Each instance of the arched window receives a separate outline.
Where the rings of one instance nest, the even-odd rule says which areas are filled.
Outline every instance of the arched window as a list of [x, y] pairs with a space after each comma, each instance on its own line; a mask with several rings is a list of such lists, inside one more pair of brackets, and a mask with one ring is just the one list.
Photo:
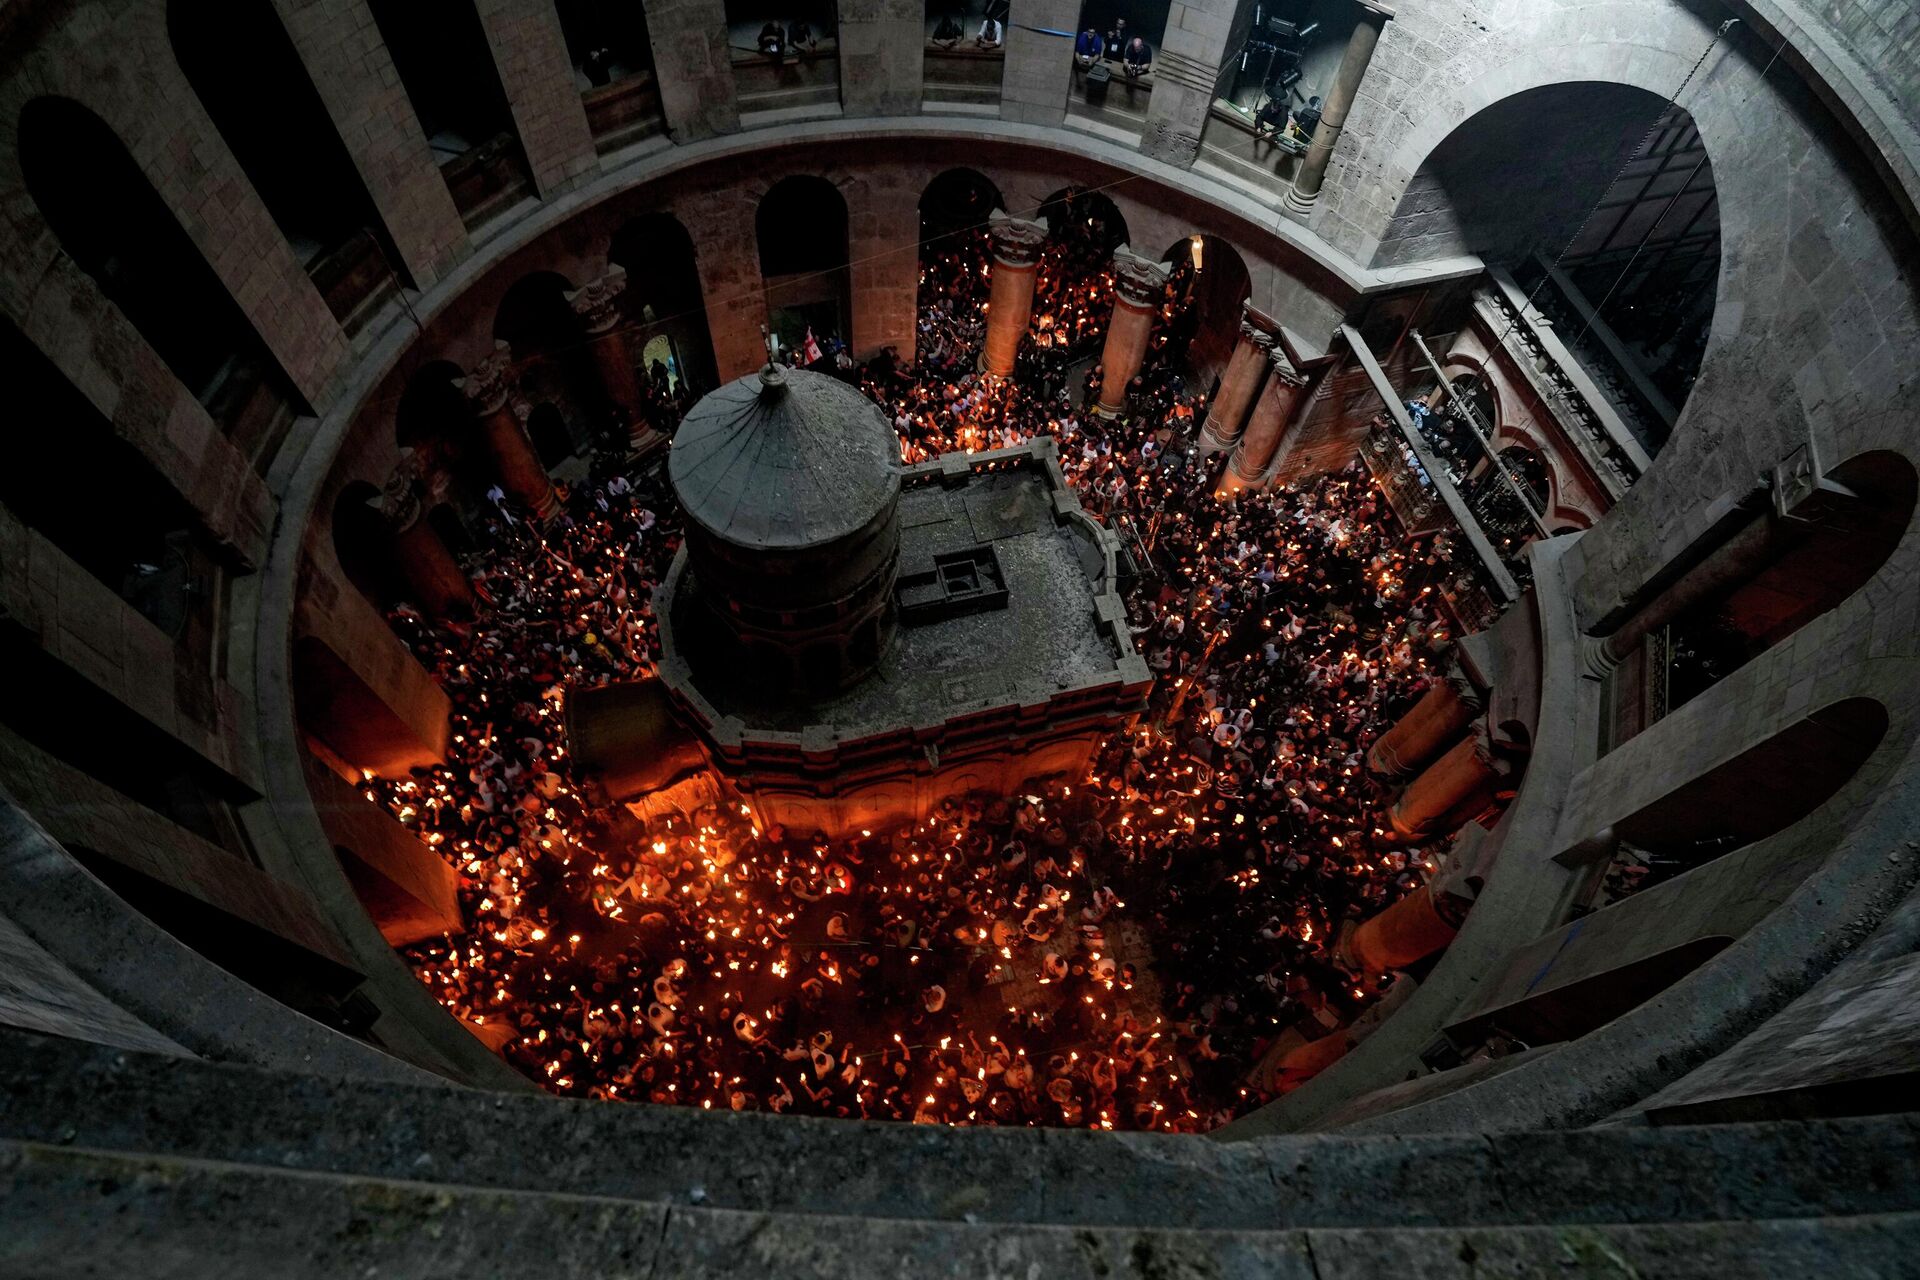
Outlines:
[[442, 468], [461, 473], [468, 458], [480, 451], [467, 448], [474, 431], [474, 407], [457, 383], [464, 375], [459, 366], [447, 361], [432, 361], [415, 371], [407, 382], [397, 406], [395, 418], [395, 442], [401, 448], [414, 450], [424, 474]]
[[170, 0], [167, 9], [169, 39], [183, 73], [295, 253], [344, 325], [372, 298], [389, 290], [402, 268], [364, 183], [284, 27], [268, 0]]
[[44, 97], [28, 102], [20, 115], [19, 148], [26, 188], [64, 251], [96, 283], [178, 378], [234, 439], [261, 463], [296, 397], [236, 303], [111, 128], [85, 108], [67, 99]]
[[779, 181], [762, 200], [756, 212], [757, 245], [770, 308], [770, 323], [783, 351], [803, 351], [809, 334], [824, 354], [831, 342], [851, 339], [851, 312], [847, 205], [839, 190], [824, 178], [797, 175]]
[[530, 187], [530, 176], [517, 138], [509, 104], [482, 21], [472, 0], [367, 0], [375, 22], [454, 200], [469, 227], [477, 226], [518, 199]]

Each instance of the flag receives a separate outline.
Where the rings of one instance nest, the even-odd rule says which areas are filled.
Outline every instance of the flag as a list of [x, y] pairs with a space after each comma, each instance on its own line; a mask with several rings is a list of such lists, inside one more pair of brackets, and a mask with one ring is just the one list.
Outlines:
[[823, 358], [823, 353], [812, 331], [810, 325], [806, 330], [802, 350], [804, 364], [811, 365]]

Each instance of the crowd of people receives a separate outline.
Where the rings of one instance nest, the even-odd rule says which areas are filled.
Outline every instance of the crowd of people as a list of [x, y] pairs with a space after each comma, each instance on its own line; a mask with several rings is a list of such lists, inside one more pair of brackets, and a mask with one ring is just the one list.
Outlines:
[[1085, 221], [1066, 219], [1049, 254], [1029, 347], [1013, 379], [975, 374], [990, 267], [981, 233], [940, 237], [925, 254], [917, 362], [885, 358], [848, 371], [890, 414], [909, 460], [956, 448], [982, 450], [1050, 434], [1087, 507], [1126, 529], [1141, 561], [1129, 611], [1135, 641], [1158, 677], [1147, 714], [1106, 743], [1089, 775], [947, 804], [924, 820], [837, 841], [757, 824], [749, 807], [717, 783], [684, 808], [595, 805], [569, 773], [562, 722], [568, 688], [647, 675], [658, 650], [649, 597], [678, 543], [678, 513], [658, 469], [636, 475], [610, 454], [545, 527], [504, 503], [485, 516], [469, 566], [479, 603], [470, 622], [448, 627], [401, 608], [394, 623], [454, 701], [453, 743], [447, 765], [365, 787], [460, 870], [467, 931], [409, 949], [417, 974], [448, 1008], [522, 1070], [561, 1094], [885, 1119], [1190, 1131], [1214, 1128], [1284, 1089], [1279, 1050], [1352, 1022], [1390, 979], [1341, 967], [1340, 933], [1423, 882], [1445, 850], [1388, 831], [1384, 795], [1361, 764], [1368, 746], [1420, 695], [1450, 634], [1427, 579], [1437, 554], [1398, 535], [1379, 493], [1359, 468], [1221, 500], [1214, 495], [1222, 457], [1200, 460], [1196, 435], [1206, 407], [1178, 372], [1184, 286], [1172, 282], [1149, 361], [1118, 420], [1095, 418], [1080, 406], [1088, 384], [1033, 356], [1063, 333], [1062, 357], [1097, 334], [1105, 258], [1084, 250]]

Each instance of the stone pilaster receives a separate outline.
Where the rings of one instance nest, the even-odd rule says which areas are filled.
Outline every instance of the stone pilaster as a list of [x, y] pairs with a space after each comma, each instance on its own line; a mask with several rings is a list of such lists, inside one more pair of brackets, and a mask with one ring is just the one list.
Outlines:
[[1222, 60], [1227, 57], [1237, 0], [1175, 0], [1171, 7], [1161, 48], [1156, 49], [1152, 69], [1153, 87], [1141, 143], [1141, 152], [1155, 159], [1184, 168], [1191, 165], [1199, 152], [1200, 138], [1219, 82]]
[[920, 0], [839, 0], [837, 11], [837, 40], [841, 100], [845, 117], [859, 117], [917, 114], [921, 103], [925, 43], [925, 7]]

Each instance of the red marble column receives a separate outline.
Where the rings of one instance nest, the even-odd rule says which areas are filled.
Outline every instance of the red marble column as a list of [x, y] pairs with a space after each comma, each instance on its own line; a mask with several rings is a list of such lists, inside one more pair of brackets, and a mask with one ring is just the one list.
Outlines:
[[1046, 220], [1031, 221], [1013, 218], [996, 209], [989, 223], [993, 260], [986, 340], [981, 360], [982, 371], [1001, 378], [1012, 374], [1020, 342], [1030, 326], [1038, 265], [1049, 229]]
[[1115, 283], [1114, 309], [1107, 333], [1102, 359], [1104, 375], [1094, 412], [1104, 417], [1117, 417], [1125, 407], [1128, 385], [1141, 367], [1159, 308], [1164, 302], [1168, 272], [1165, 266], [1136, 256], [1124, 244], [1115, 254], [1113, 264]]
[[1411, 892], [1390, 907], [1360, 924], [1339, 948], [1338, 960], [1355, 973], [1371, 975], [1405, 968], [1446, 947], [1457, 934], [1459, 925], [1457, 900], [1437, 893], [1431, 882]]
[[1283, 352], [1277, 348], [1268, 353], [1269, 373], [1244, 433], [1234, 450], [1229, 468], [1222, 481], [1221, 494], [1229, 494], [1260, 485], [1283, 439], [1295, 420], [1308, 380], [1292, 364]]
[[550, 479], [532, 443], [525, 424], [532, 407], [511, 397], [513, 374], [508, 344], [496, 341], [494, 353], [481, 361], [471, 374], [456, 383], [474, 407], [484, 445], [494, 465], [495, 474], [505, 494], [529, 509], [543, 522], [552, 518], [561, 507]]
[[1504, 775], [1484, 733], [1475, 732], [1464, 738], [1410, 782], [1389, 812], [1390, 823], [1396, 832], [1409, 838], [1448, 833], [1493, 804]]
[[1239, 337], [1206, 420], [1201, 436], [1203, 456], [1233, 448], [1239, 440], [1249, 411], [1262, 387], [1268, 365], [1268, 355], [1275, 342], [1275, 336], [1243, 314]]
[[1454, 675], [1441, 679], [1375, 743], [1368, 756], [1368, 767], [1377, 774], [1389, 777], [1405, 776], [1426, 764], [1463, 733], [1482, 708], [1481, 698], [1468, 681]]
[[387, 483], [379, 506], [391, 533], [393, 554], [411, 595], [429, 617], [442, 621], [471, 613], [472, 584], [432, 525], [425, 518], [426, 507], [421, 497], [422, 486], [411, 450], [403, 450], [403, 459]]
[[667, 441], [649, 424], [645, 412], [645, 398], [624, 331], [623, 318], [616, 302], [627, 286], [627, 272], [616, 264], [605, 275], [564, 296], [581, 321], [588, 351], [601, 380], [607, 399], [626, 422], [631, 454], [638, 456], [663, 446]]

